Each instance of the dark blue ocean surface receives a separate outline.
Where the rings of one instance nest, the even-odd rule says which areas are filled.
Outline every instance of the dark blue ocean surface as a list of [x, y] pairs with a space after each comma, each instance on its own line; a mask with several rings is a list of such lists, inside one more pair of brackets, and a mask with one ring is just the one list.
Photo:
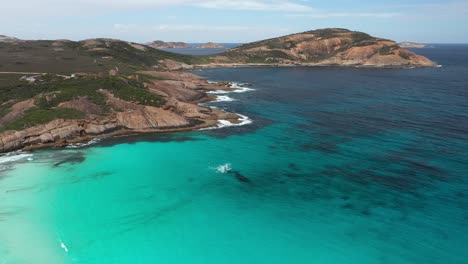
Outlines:
[[211, 103], [217, 107], [248, 116], [254, 123], [243, 126], [196, 132], [109, 139], [87, 148], [43, 151], [0, 157], [0, 261], [7, 263], [278, 263], [465, 264], [468, 259], [468, 64], [468, 45], [434, 45], [434, 48], [415, 50], [444, 66], [437, 68], [407, 69], [364, 69], [327, 67], [206, 69], [194, 72], [212, 81], [226, 80], [251, 83], [254, 91], [226, 94], [233, 100]]

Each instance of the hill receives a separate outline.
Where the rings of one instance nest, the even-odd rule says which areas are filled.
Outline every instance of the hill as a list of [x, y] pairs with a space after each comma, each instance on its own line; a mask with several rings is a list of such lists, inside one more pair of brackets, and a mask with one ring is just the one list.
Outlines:
[[249, 43], [227, 51], [221, 54], [211, 57], [212, 64], [225, 65], [241, 64], [274, 65], [285, 66], [289, 65], [322, 66], [330, 65], [343, 66], [386, 67], [426, 67], [435, 66], [435, 63], [424, 57], [407, 50], [403, 49], [395, 42], [390, 40], [373, 37], [365, 33], [352, 31], [345, 29], [333, 28], [331, 29], [321, 29], [270, 39]]
[[178, 54], [159, 50], [148, 46], [135, 43], [112, 39], [89, 39], [77, 42], [66, 40], [42, 40], [11, 42], [8, 43], [0, 42], [0, 71], [42, 72], [49, 73], [97, 72], [107, 72], [113, 68], [118, 67], [120, 71], [130, 73], [136, 70], [140, 70], [150, 68], [159, 64], [161, 60], [168, 59], [188, 64], [203, 63], [204, 58]]

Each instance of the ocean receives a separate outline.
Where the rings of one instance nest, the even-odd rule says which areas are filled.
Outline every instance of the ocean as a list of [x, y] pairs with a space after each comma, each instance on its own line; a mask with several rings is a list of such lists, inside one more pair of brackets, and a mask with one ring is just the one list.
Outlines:
[[0, 157], [0, 263], [84, 263], [89, 264], [118, 263], [265, 263], [432, 264], [466, 264], [468, 256], [468, 45], [435, 45], [431, 48], [416, 50], [444, 66], [437, 68], [405, 69], [366, 69], [326, 67], [206, 69], [194, 72], [212, 81], [226, 80], [252, 84], [251, 90], [240, 93], [220, 94], [221, 99], [210, 105], [247, 116], [249, 121], [244, 125], [184, 133], [158, 134], [107, 139], [85, 146], [72, 146], [66, 149], [13, 153]]

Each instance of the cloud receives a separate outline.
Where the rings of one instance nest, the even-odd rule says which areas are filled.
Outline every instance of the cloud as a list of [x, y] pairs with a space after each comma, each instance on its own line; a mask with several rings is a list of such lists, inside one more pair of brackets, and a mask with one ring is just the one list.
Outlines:
[[292, 11], [303, 12], [312, 10], [312, 8], [308, 6], [287, 1], [262, 1], [242, 0], [238, 1], [226, 0], [215, 0], [209, 1], [197, 1], [200, 3], [194, 3], [194, 5], [206, 8], [218, 9], [241, 10], [246, 10], [269, 11]]
[[286, 28], [270, 27], [255, 27], [255, 28], [244, 26], [219, 26], [200, 24], [166, 24], [148, 25], [126, 24], [114, 24], [113, 27], [114, 30], [120, 32], [133, 32], [137, 31], [142, 32], [150, 32], [179, 31], [222, 31], [224, 32], [229, 31], [233, 32], [238, 31], [238, 32], [249, 31], [257, 31], [274, 30], [278, 32], [286, 32], [289, 30]]
[[315, 19], [336, 18], [363, 18], [367, 17], [380, 18], [391, 18], [401, 16], [404, 14], [400, 13], [349, 13], [343, 12], [345, 13], [324, 13], [302, 14], [287, 14], [286, 17], [295, 18], [308, 18]]
[[114, 9], [140, 9], [153, 8], [155, 9], [167, 7], [187, 6], [211, 9], [234, 10], [270, 11], [278, 11], [303, 12], [312, 10], [312, 8], [304, 4], [300, 4], [290, 0], [201, 0], [198, 1], [194, 0], [130, 0], [76, 0], [72, 1], [60, 0], [44, 0], [40, 1], [34, 0], [20, 0], [18, 1], [10, 1], [1, 5], [3, 10], [21, 10], [26, 11], [25, 7], [30, 7], [39, 8], [39, 11], [71, 9], [87, 9], [106, 8], [98, 10], [99, 11]]
[[117, 38], [131, 39], [146, 42], [158, 39], [169, 41], [204, 42], [208, 41], [223, 42], [247, 42], [264, 38], [269, 38], [289, 33], [292, 29], [272, 26], [270, 27], [262, 27], [234, 26], [226, 25], [220, 26], [204, 24], [155, 24], [151, 25], [145, 24], [114, 24], [112, 35]]

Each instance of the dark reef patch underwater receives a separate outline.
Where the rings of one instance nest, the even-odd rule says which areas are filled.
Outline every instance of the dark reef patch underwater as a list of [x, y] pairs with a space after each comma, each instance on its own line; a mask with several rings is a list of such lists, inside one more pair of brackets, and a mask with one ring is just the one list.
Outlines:
[[260, 68], [208, 69], [194, 72], [212, 80], [227, 80], [252, 83], [254, 91], [228, 94], [234, 101], [215, 102], [211, 105], [248, 116], [254, 124], [213, 130], [108, 139], [84, 148], [42, 151], [0, 156], [0, 191], [0, 263], [330, 263], [465, 264], [468, 259], [468, 81], [468, 45], [434, 45], [434, 47], [417, 51], [444, 66], [440, 68], [408, 69], [299, 68]]

